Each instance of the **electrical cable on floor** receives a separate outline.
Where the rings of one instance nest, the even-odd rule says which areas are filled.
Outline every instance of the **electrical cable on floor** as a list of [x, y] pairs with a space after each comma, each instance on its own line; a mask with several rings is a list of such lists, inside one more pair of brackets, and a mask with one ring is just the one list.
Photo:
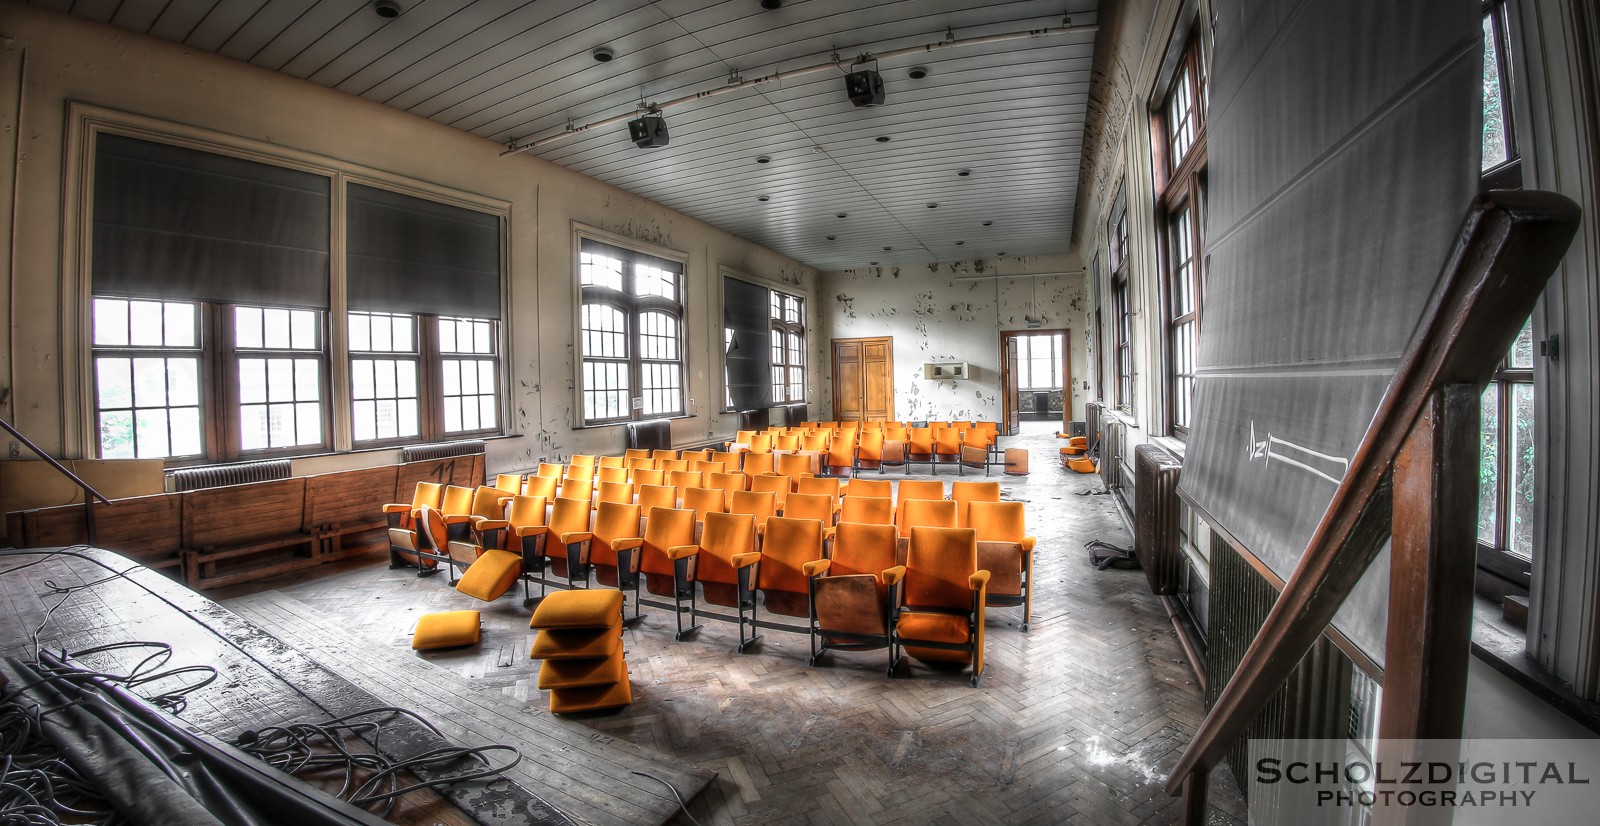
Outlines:
[[[336, 797], [386, 816], [399, 798], [418, 789], [439, 789], [462, 782], [499, 778], [522, 760], [520, 749], [499, 743], [467, 748], [454, 746], [433, 750], [396, 761], [377, 752], [383, 733], [383, 723], [374, 721], [356, 722], [356, 718], [382, 714], [407, 716], [442, 738], [442, 733], [426, 719], [407, 709], [387, 706], [367, 709], [319, 723], [299, 723], [245, 731], [236, 738], [235, 746], [290, 775], [342, 778]], [[475, 760], [482, 768], [440, 779], [399, 786], [399, 774], [421, 767], [446, 768], [464, 759]], [[352, 751], [345, 747], [347, 733], [367, 742], [374, 751]], [[494, 766], [483, 754], [493, 751], [508, 751], [513, 756], [504, 765]], [[383, 808], [374, 811], [373, 806], [381, 803]]]
[[685, 817], [687, 817], [694, 826], [701, 826], [697, 819], [690, 813], [685, 802], [677, 790], [670, 782], [651, 774], [633, 769], [632, 774], [638, 775], [648, 778], [664, 785], [671, 791]]
[[[209, 665], [192, 665], [162, 670], [174, 655], [172, 645], [157, 641], [124, 641], [62, 653], [51, 666], [41, 657], [43, 632], [54, 616], [76, 593], [145, 569], [139, 564], [120, 571], [85, 553], [89, 546], [75, 545], [38, 553], [38, 558], [0, 571], [0, 577], [65, 556], [92, 562], [111, 573], [96, 580], [67, 586], [45, 579], [46, 594], [60, 594], [31, 633], [32, 663], [42, 676], [28, 683], [0, 687], [0, 826], [59, 826], [63, 814], [69, 822], [119, 826], [125, 822], [70, 765], [56, 757], [39, 733], [43, 718], [57, 709], [17, 701], [22, 691], [46, 683], [112, 683], [131, 691], [183, 675], [202, 674], [203, 678], [144, 698], [175, 716], [185, 710], [187, 695], [216, 681], [219, 672]], [[382, 714], [407, 717], [441, 739], [447, 739], [435, 725], [409, 709], [383, 705], [332, 718], [321, 723], [269, 727], [240, 733], [236, 746], [288, 774], [343, 778], [337, 797], [385, 816], [402, 796], [421, 789], [439, 790], [462, 782], [497, 779], [521, 762], [522, 752], [512, 745], [447, 746], [395, 761], [377, 752], [385, 723], [358, 719]], [[139, 650], [152, 650], [122, 674], [72, 664], [80, 658]], [[401, 775], [423, 767], [446, 770], [462, 761], [477, 764], [472, 770], [435, 780], [401, 785]], [[372, 751], [353, 751], [346, 747], [346, 734], [365, 741]], [[502, 765], [495, 765], [484, 754], [498, 751], [512, 754]], [[241, 653], [274, 675], [278, 672], [234, 644]], [[29, 551], [4, 551], [0, 557], [25, 554]], [[150, 595], [182, 610], [154, 592]]]

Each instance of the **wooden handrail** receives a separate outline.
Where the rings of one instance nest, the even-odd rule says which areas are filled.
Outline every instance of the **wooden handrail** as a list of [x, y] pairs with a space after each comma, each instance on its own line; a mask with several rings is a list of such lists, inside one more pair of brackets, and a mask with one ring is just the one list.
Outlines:
[[1435, 393], [1450, 384], [1468, 383], [1482, 387], [1506, 353], [1566, 251], [1578, 227], [1581, 209], [1564, 195], [1536, 191], [1494, 191], [1480, 195], [1470, 207], [1418, 327], [1343, 480], [1296, 567], [1261, 628], [1168, 779], [1166, 790], [1173, 795], [1182, 794], [1191, 775], [1201, 782], [1315, 644], [1391, 533], [1391, 469], [1412, 427]]
[[84, 511], [86, 535], [90, 544], [96, 542], [93, 512], [93, 500], [97, 499], [107, 506], [112, 506], [111, 501], [57, 460], [50, 456], [3, 418], [0, 418], [0, 427], [16, 438], [32, 452], [83, 490], [85, 494]]

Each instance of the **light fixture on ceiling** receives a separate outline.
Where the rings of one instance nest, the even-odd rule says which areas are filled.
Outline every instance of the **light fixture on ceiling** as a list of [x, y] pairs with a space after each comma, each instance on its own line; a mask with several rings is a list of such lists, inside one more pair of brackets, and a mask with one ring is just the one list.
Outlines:
[[874, 266], [875, 266], [879, 265], [879, 261], [874, 260], [869, 262], [869, 265]]
[[402, 9], [399, 3], [394, 0], [376, 0], [372, 5], [373, 10], [378, 16], [387, 20], [397, 18], [402, 13]]
[[610, 61], [614, 58], [615, 54], [614, 50], [608, 46], [601, 46], [594, 49], [591, 54], [593, 59], [597, 62], [605, 63]]
[[913, 80], [920, 80], [925, 78], [929, 73], [928, 67], [923, 66], [913, 66], [908, 72], [908, 77]]
[[885, 251], [892, 251], [892, 246], [884, 246], [882, 249]]
[[960, 177], [967, 177], [971, 175], [971, 170], [967, 169], [958, 170], [957, 175]]
[[767, 202], [770, 200], [769, 196], [762, 195], [758, 197], [758, 202]]
[[783, 3], [783, 0], [760, 0], [760, 5], [763, 9], [770, 10], [775, 10], [782, 7]]
[[965, 244], [965, 241], [957, 241], [956, 240], [955, 245], [960, 246]]
[[771, 157], [763, 155], [756, 158], [756, 163], [761, 164], [767, 164], [771, 162]]
[[[886, 92], [881, 75], [875, 70], [860, 68], [846, 74], [846, 94], [856, 107], [868, 107], [882, 105], [886, 99]], [[865, 55], [855, 63], [858, 66], [867, 61]]]
[[938, 207], [938, 203], [930, 202], [926, 204], [926, 208], [930, 209], [934, 209]]
[[826, 236], [826, 240], [832, 241], [836, 240], [836, 236], [834, 235], [830, 235]]
[[983, 227], [988, 227], [992, 226], [993, 222], [991, 221], [984, 221], [982, 224]]
[[879, 136], [875, 138], [875, 142], [882, 143], [887, 143], [892, 139], [888, 136]]
[[841, 212], [836, 214], [836, 217], [842, 219], [847, 217], [847, 213]]
[[663, 117], [657, 112], [653, 110], [647, 114], [629, 122], [628, 127], [630, 138], [638, 148], [657, 148], [669, 146], [669, 136], [667, 126]]

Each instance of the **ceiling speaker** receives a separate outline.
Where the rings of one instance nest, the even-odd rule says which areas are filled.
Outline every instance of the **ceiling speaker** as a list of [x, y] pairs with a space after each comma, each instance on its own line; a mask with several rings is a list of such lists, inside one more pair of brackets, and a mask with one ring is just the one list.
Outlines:
[[669, 144], [669, 134], [664, 118], [659, 115], [652, 114], [643, 116], [628, 123], [630, 137], [638, 148], [653, 148], [664, 147]]
[[856, 107], [874, 106], [884, 104], [886, 97], [883, 80], [878, 72], [873, 70], [859, 70], [847, 74], [846, 81], [847, 96]]

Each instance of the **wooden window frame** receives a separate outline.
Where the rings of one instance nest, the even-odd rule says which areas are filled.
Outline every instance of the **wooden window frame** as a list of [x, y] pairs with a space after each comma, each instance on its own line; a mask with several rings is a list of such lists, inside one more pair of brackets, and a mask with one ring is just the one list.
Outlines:
[[[196, 346], [190, 347], [100, 345], [90, 335], [92, 410], [97, 423], [100, 415], [98, 362], [102, 358], [131, 357], [188, 357], [197, 360], [202, 453], [190, 455], [157, 457], [169, 468], [254, 459], [293, 457], [328, 452], [333, 442], [332, 423], [333, 396], [328, 313], [324, 310], [312, 310], [317, 316], [318, 349], [239, 348], [237, 344], [235, 307], [304, 310], [308, 308], [223, 303], [189, 299], [156, 299], [111, 295], [96, 295], [92, 298], [131, 301], [157, 301], [194, 306], [196, 314]], [[243, 449], [239, 383], [241, 358], [279, 358], [284, 357], [317, 359], [321, 437], [317, 443], [273, 448]], [[93, 444], [96, 457], [103, 454], [97, 426]]]
[[[781, 385], [783, 392], [778, 394], [780, 384], [774, 383], [773, 405], [780, 405], [805, 401], [805, 370], [807, 341], [805, 321], [805, 298], [776, 290], [771, 290], [771, 300], [780, 306], [773, 312], [769, 333], [780, 341], [777, 359], [769, 359], [774, 372], [781, 370], [784, 380]], [[795, 300], [797, 307], [796, 321], [788, 321], [783, 317], [786, 311], [783, 306], [787, 299]], [[800, 345], [798, 357], [788, 348], [788, 338], [790, 334], [799, 336]], [[798, 386], [792, 381], [793, 371], [797, 367], [800, 371], [801, 379]], [[773, 349], [769, 340], [769, 353]]]
[[[1187, 439], [1192, 412], [1193, 366], [1197, 357], [1199, 337], [1204, 315], [1206, 194], [1207, 184], [1207, 130], [1208, 76], [1203, 38], [1197, 29], [1191, 32], [1159, 102], [1152, 108], [1151, 122], [1156, 194], [1155, 210], [1158, 240], [1162, 321], [1162, 414], [1169, 433], [1179, 440]], [[1173, 124], [1169, 123], [1169, 103], [1181, 88], [1188, 88], [1191, 99], [1189, 117], [1192, 134], [1182, 158], [1172, 158]], [[1191, 306], [1182, 312], [1176, 307], [1180, 276], [1185, 279]], [[1189, 387], [1188, 416], [1180, 416], [1179, 386]], [[1189, 372], [1179, 372], [1179, 346], [1187, 347]], [[1178, 238], [1175, 224], [1186, 213], [1187, 238]], [[1182, 268], [1178, 250], [1187, 241], [1187, 269]]]
[[[579, 320], [584, 306], [598, 304], [614, 307], [623, 313], [627, 346], [628, 403], [625, 416], [591, 418], [585, 402], [584, 363], [589, 362], [621, 363], [622, 359], [584, 355], [581, 322], [577, 326], [575, 400], [579, 427], [602, 427], [653, 418], [675, 418], [688, 416], [687, 397], [689, 373], [686, 342], [686, 314], [683, 299], [686, 290], [687, 268], [680, 261], [678, 271], [674, 273], [676, 298], [637, 295], [637, 260], [623, 259], [621, 289], [582, 284], [581, 243], [588, 235], [578, 234], [576, 244], [574, 282], [577, 286]], [[675, 364], [678, 368], [677, 408], [673, 411], [659, 411], [646, 414], [643, 406], [635, 407], [634, 400], [644, 400], [643, 365], [647, 361], [652, 364]], [[677, 330], [677, 356], [676, 360], [646, 359], [643, 354], [642, 316], [657, 311], [675, 319]], [[594, 237], [594, 241], [644, 256], [659, 257], [656, 253], [638, 249], [612, 237]]]

